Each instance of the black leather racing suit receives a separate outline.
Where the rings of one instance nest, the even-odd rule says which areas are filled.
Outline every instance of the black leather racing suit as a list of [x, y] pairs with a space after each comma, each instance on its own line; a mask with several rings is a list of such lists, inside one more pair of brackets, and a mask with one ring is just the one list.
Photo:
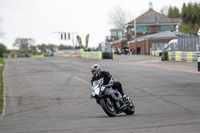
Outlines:
[[[104, 82], [103, 81], [103, 85], [107, 85], [110, 81], [112, 77], [112, 75], [109, 75], [111, 74], [107, 71], [102, 71], [99, 76], [95, 77], [94, 75], [91, 80], [91, 84], [94, 82], [92, 81], [98, 80], [102, 78], [103, 78]], [[113, 88], [118, 90], [122, 95], [123, 97], [124, 93], [122, 86], [120, 82], [117, 81], [113, 83]]]

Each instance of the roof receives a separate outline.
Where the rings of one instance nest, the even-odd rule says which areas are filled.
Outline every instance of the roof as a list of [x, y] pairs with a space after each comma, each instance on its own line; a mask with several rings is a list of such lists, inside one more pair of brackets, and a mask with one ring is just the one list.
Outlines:
[[[179, 23], [180, 19], [178, 19], [170, 18], [153, 10], [150, 10], [148, 11], [137, 18], [136, 17], [136, 23], [139, 24], [153, 24], [157, 23], [155, 24], [162, 23]], [[127, 24], [134, 24], [135, 19], [134, 21], [133, 19], [132, 21]]]
[[177, 38], [177, 35], [181, 33], [179, 32], [172, 31], [168, 30], [170, 31], [159, 32], [161, 33], [152, 34], [140, 37], [137, 38], [131, 41], [129, 41], [129, 43], [134, 42], [136, 42], [144, 40], [159, 39], [172, 39]]
[[110, 31], [123, 31], [123, 29], [110, 29]]

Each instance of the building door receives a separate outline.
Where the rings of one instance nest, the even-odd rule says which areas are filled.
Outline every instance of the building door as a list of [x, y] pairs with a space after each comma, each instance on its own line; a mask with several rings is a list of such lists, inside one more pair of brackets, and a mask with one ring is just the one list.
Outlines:
[[140, 55], [141, 48], [139, 47], [138, 46], [136, 50], [138, 55], [139, 53]]

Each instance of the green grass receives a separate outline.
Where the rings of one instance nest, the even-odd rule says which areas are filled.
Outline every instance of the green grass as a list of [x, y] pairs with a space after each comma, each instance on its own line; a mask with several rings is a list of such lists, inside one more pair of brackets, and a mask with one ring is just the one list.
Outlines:
[[0, 64], [4, 64], [4, 62], [2, 58], [0, 58]]
[[[2, 78], [3, 74], [2, 76], [3, 72], [3, 66], [0, 66], [0, 115], [2, 112], [3, 98], [3, 88], [2, 90], [3, 84], [3, 76]], [[0, 58], [0, 64], [4, 64], [4, 62], [2, 58]]]

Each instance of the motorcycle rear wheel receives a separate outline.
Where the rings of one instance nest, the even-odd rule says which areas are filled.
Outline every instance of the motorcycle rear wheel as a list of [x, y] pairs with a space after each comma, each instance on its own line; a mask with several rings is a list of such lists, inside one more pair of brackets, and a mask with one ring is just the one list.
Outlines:
[[116, 115], [116, 110], [113, 103], [110, 99], [111, 98], [108, 97], [100, 99], [100, 104], [104, 111], [108, 116], [113, 117]]

